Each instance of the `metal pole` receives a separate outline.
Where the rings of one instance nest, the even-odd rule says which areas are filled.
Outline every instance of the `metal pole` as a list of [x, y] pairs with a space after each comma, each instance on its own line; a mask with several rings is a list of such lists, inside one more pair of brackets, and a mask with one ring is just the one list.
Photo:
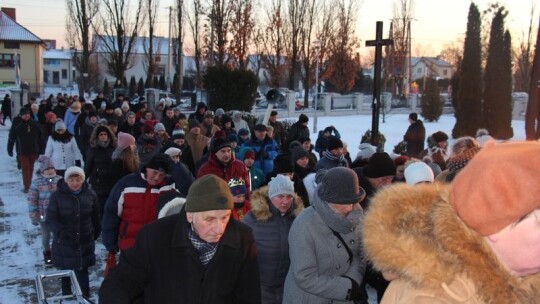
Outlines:
[[315, 108], [314, 118], [313, 129], [313, 133], [317, 133], [317, 121], [318, 101], [318, 93], [319, 87], [318, 83], [319, 69], [319, 53], [320, 49], [318, 46], [317, 51], [316, 61], [315, 88], [315, 100], [314, 104]]
[[170, 6], [169, 9], [169, 22], [168, 49], [168, 55], [167, 72], [167, 76], [166, 78], [167, 82], [166, 84], [167, 88], [167, 92], [170, 92], [170, 88], [171, 78], [170, 73], [171, 75], [172, 55], [171, 57], [172, 43], [172, 15], [172, 6]]

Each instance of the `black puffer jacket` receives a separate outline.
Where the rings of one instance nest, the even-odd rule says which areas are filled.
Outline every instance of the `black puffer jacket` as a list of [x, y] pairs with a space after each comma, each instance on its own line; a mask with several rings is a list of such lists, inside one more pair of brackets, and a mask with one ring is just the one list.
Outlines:
[[82, 191], [78, 194], [73, 194], [64, 180], [62, 178], [58, 183], [57, 191], [51, 195], [47, 212], [46, 224], [53, 233], [52, 255], [55, 266], [61, 269], [77, 269], [86, 268], [95, 264], [95, 240], [100, 236], [100, 228], [99, 209], [96, 194], [92, 189], [89, 189], [87, 183], [83, 184]]
[[[85, 173], [89, 178], [89, 182], [94, 190], [99, 195], [105, 195], [109, 193], [114, 185], [110, 173], [112, 161], [112, 153], [114, 152], [116, 145], [116, 138], [110, 129], [106, 126], [98, 126], [93, 131], [90, 138], [90, 147], [87, 152], [84, 169]], [[107, 146], [100, 145], [98, 141], [98, 134], [104, 131], [108, 133], [109, 142]]]
[[38, 123], [31, 119], [25, 121], [19, 116], [14, 119], [14, 120], [10, 130], [9, 135], [7, 147], [8, 152], [13, 151], [13, 147], [15, 144], [17, 154], [22, 155], [38, 155], [40, 151], [39, 150], [41, 138], [41, 129]]

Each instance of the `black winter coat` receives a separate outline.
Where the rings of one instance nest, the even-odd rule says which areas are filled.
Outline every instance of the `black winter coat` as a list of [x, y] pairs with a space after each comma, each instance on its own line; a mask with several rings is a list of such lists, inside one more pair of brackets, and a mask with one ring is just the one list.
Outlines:
[[100, 146], [98, 143], [98, 135], [96, 131], [99, 128], [95, 128], [90, 139], [90, 147], [87, 151], [84, 169], [86, 176], [88, 177], [93, 190], [99, 195], [107, 195], [112, 189], [114, 185], [110, 173], [112, 161], [112, 153], [114, 152], [116, 144], [116, 138], [108, 128], [106, 129], [108, 134], [109, 141], [109, 145], [105, 147]]
[[2, 102], [2, 113], [4, 117], [9, 116], [11, 117], [12, 113], [12, 102], [11, 98], [4, 97], [3, 101]]
[[139, 233], [134, 246], [122, 252], [118, 266], [113, 267], [102, 284], [99, 293], [99, 303], [130, 303], [139, 298], [144, 296], [144, 303], [223, 304], [261, 303], [259, 272], [254, 239], [250, 229], [245, 225], [232, 219], [228, 223], [216, 253], [205, 270], [201, 265], [199, 258], [186, 233], [190, 226], [186, 219], [186, 213], [183, 208], [179, 215], [172, 215], [146, 225]]
[[288, 150], [291, 142], [303, 138], [309, 138], [310, 133], [308, 127], [301, 124], [301, 123], [297, 122], [292, 125], [288, 131], [287, 136], [287, 141], [284, 147], [284, 149]]
[[57, 191], [51, 195], [47, 211], [46, 224], [53, 233], [52, 256], [55, 267], [62, 269], [78, 269], [87, 268], [95, 264], [95, 240], [99, 237], [101, 229], [100, 227], [99, 208], [96, 193], [84, 182], [82, 192], [76, 195], [72, 193], [65, 181], [62, 178], [58, 183]]
[[41, 141], [41, 129], [38, 123], [31, 119], [25, 122], [19, 115], [14, 120], [9, 132], [7, 150], [9, 152], [13, 151], [13, 146], [16, 145], [16, 150], [17, 154], [22, 155], [38, 155]]
[[408, 156], [416, 158], [420, 158], [420, 154], [424, 151], [424, 144], [426, 133], [425, 128], [421, 120], [419, 120], [411, 124], [410, 124], [404, 136], [404, 139], [407, 143], [407, 152]]

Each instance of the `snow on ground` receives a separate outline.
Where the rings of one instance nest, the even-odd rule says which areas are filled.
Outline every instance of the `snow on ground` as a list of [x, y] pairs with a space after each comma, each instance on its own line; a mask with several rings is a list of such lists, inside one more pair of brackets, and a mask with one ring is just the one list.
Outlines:
[[[26, 196], [22, 191], [22, 180], [20, 170], [17, 169], [15, 158], [10, 158], [5, 152], [9, 128], [9, 126], [0, 126], [0, 147], [4, 152], [0, 152], [0, 196], [3, 201], [4, 205], [0, 207], [0, 303], [33, 303], [37, 302], [35, 283], [36, 274], [49, 271], [43, 267], [40, 231], [38, 227], [32, 226], [28, 214]], [[341, 134], [343, 140], [348, 143], [350, 153], [353, 159], [357, 153], [360, 140], [365, 131], [371, 128], [371, 115], [360, 116], [318, 117], [318, 130], [323, 130], [326, 126], [334, 125]], [[385, 151], [391, 154], [394, 146], [402, 140], [403, 135], [409, 125], [407, 114], [386, 114], [386, 122], [380, 124], [380, 130], [386, 137]], [[90, 269], [91, 292], [93, 296], [93, 300], [97, 300], [97, 291], [102, 280], [106, 250], [98, 241], [96, 252], [98, 264]], [[427, 136], [440, 130], [450, 134], [455, 122], [454, 115], [443, 115], [438, 122], [425, 123]], [[525, 139], [524, 121], [513, 121], [514, 139]], [[314, 144], [318, 135], [311, 133], [311, 139]], [[309, 129], [313, 130], [313, 118], [310, 118]]]

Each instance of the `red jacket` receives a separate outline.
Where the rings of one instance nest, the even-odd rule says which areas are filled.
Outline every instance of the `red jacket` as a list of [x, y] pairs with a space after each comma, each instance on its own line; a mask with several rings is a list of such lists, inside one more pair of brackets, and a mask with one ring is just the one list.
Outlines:
[[[233, 154], [231, 161], [225, 165], [218, 161], [215, 155], [215, 153], [211, 153], [209, 157], [208, 162], [201, 166], [201, 167], [197, 173], [197, 178], [209, 174], [213, 174], [221, 178], [227, 182], [232, 178], [242, 178], [245, 182], [247, 189], [251, 189], [250, 188], [250, 180], [247, 169], [244, 163], [234, 158]], [[246, 196], [249, 199], [249, 190]]]

